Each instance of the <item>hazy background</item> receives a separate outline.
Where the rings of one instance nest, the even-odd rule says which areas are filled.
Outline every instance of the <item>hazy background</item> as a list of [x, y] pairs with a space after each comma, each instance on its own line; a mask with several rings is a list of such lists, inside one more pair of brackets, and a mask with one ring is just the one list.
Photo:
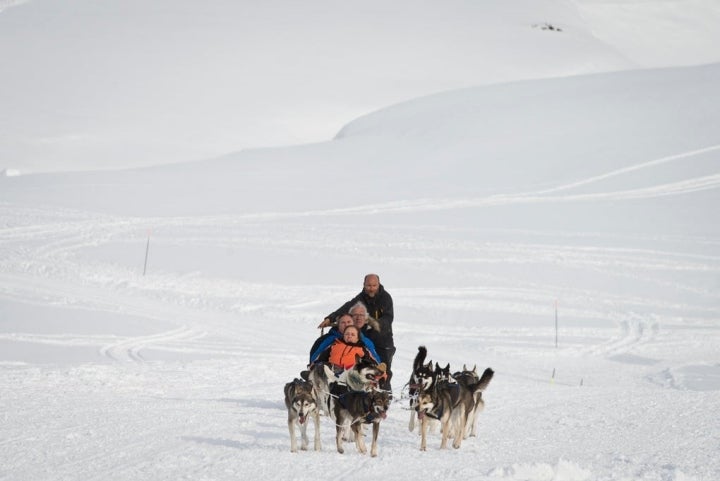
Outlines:
[[[359, 116], [397, 102], [440, 91], [497, 82], [625, 69], [708, 63], [720, 60], [720, 6], [709, 0], [679, 0], [659, 2], [588, 0], [441, 1], [319, 0], [307, 2], [270, 1], [111, 0], [0, 1], [0, 168], [26, 172], [119, 168], [202, 159], [243, 149], [323, 141], [332, 138], [346, 123]], [[541, 30], [548, 23], [563, 32]]]

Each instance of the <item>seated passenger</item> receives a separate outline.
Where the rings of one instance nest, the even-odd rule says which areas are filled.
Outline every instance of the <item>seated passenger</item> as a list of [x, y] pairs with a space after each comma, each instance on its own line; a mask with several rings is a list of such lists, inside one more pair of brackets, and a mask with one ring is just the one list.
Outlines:
[[377, 358], [372, 355], [364, 343], [360, 338], [359, 330], [353, 325], [348, 325], [344, 330], [342, 339], [337, 339], [328, 347], [318, 355], [316, 362], [328, 362], [331, 366], [333, 370], [337, 372], [352, 368], [355, 364], [357, 355], [358, 357], [368, 359], [377, 364], [379, 362]]
[[[353, 317], [347, 313], [338, 317], [337, 327], [331, 328], [329, 332], [317, 339], [313, 345], [310, 352], [309, 364], [315, 363], [319, 355], [324, 351], [335, 341], [342, 338], [346, 327], [354, 325]], [[371, 355], [374, 359], [379, 360], [380, 358], [376, 351], [372, 341], [360, 333], [360, 339]]]

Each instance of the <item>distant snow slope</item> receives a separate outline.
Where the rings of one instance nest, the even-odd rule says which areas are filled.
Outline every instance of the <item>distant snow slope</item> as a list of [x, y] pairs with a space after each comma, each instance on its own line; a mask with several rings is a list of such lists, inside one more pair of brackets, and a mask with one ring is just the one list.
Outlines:
[[720, 31], [717, 27], [720, 14], [720, 6], [717, 2], [705, 0], [664, 1], [650, 2], [641, 0], [576, 0], [575, 4], [581, 17], [586, 21], [587, 28], [607, 45], [616, 47], [629, 60], [643, 66], [694, 65], [717, 62], [720, 51]]
[[[0, 202], [36, 206], [49, 205], [131, 215], [187, 215], [308, 213], [351, 207], [358, 214], [380, 211], [430, 211], [459, 206], [483, 208], [491, 225], [498, 214], [512, 224], [514, 204], [536, 206], [548, 212], [554, 224], [561, 223], [565, 200], [580, 201], [590, 211], [610, 209], [621, 200], [645, 222], [666, 222], [668, 230], [689, 228], [715, 233], [714, 223], [695, 223], [683, 201], [685, 193], [713, 196], [718, 183], [718, 151], [720, 144], [720, 63], [708, 66], [624, 72], [479, 87], [439, 94], [390, 107], [352, 122], [331, 142], [289, 148], [248, 151], [209, 161], [125, 171], [53, 174], [0, 178]], [[647, 219], [641, 199], [667, 196], [669, 207]], [[366, 197], [353, 188], [354, 178], [373, 178]], [[601, 228], [611, 217], [592, 219]]]
[[0, 133], [0, 167], [26, 172], [108, 169], [203, 159], [243, 149], [322, 141], [331, 138], [345, 122], [386, 105], [439, 91], [507, 81], [629, 69], [720, 62], [720, 13], [714, 0], [608, 1], [512, 0], [428, 2], [367, 0], [339, 3], [327, 0], [298, 3], [278, 0], [262, 2], [247, 1], [198, 3], [190, 0], [129, 0], [56, 2], [51, 0], [35, 0], [27, 2], [6, 2], [0, 17]]

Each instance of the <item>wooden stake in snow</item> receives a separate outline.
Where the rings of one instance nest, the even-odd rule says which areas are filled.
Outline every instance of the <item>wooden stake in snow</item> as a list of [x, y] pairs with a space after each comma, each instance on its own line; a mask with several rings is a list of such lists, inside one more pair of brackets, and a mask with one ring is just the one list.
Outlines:
[[148, 235], [146, 247], [145, 259], [144, 263], [143, 276], [145, 276], [147, 267], [147, 263], [149, 250], [150, 234], [150, 231], [148, 231]]
[[551, 384], [554, 384], [555, 378], [555, 368], [553, 368], [553, 371], [551, 377], [551, 381], [550, 379]]

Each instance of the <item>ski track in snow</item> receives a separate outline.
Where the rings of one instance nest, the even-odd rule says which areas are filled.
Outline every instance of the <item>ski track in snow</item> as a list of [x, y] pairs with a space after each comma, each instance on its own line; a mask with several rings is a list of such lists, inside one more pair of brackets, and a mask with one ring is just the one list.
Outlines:
[[[720, 150], [720, 145], [716, 145], [700, 149], [693, 150], [637, 164], [632, 166], [619, 169], [600, 175], [581, 180], [542, 191], [536, 193], [543, 194], [566, 190], [608, 179], [632, 172], [652, 167], [709, 153], [715, 152]], [[665, 185], [689, 185], [706, 183], [702, 179], [716, 179], [719, 175], [712, 175]], [[663, 185], [655, 186], [655, 190], [662, 190]], [[678, 189], [671, 189], [673, 193], [678, 192]]]
[[273, 213], [250, 214], [244, 217], [258, 218], [283, 217], [299, 215], [310, 216], [322, 216], [331, 214], [368, 215], [379, 213], [401, 213], [444, 210], [462, 208], [525, 204], [628, 200], [687, 194], [720, 187], [720, 172], [713, 172], [709, 174], [667, 183], [630, 189], [559, 195], [547, 195], [598, 183], [604, 180], [615, 178], [641, 170], [718, 151], [720, 147], [716, 145], [667, 156], [575, 181], [550, 188], [529, 192], [510, 194], [500, 194], [477, 198], [455, 199], [443, 199], [433, 198], [403, 201], [336, 209], [308, 211], [301, 214]]
[[[697, 279], [719, 276], [720, 258], [674, 247], [661, 239], [651, 248], [619, 247], [609, 238], [571, 238], [563, 245], [542, 243], [542, 233], [507, 233], [498, 241], [467, 237], [467, 231], [399, 228], [355, 241], [352, 233], [366, 226], [352, 222], [356, 213], [429, 210], [528, 202], [612, 200], [683, 193], [719, 186], [720, 174], [623, 191], [554, 195], [628, 173], [719, 149], [712, 147], [656, 160], [536, 192], [472, 199], [410, 201], [351, 209], [274, 214], [185, 218], [124, 218], [60, 210], [25, 209], [0, 204], [0, 297], [10, 301], [93, 311], [100, 323], [104, 314], [117, 313], [149, 319], [149, 331], [137, 335], [4, 332], [0, 342], [95, 348], [99, 358], [76, 367], [0, 363], [4, 416], [0, 480], [24, 473], [35, 479], [142, 479], [150, 471], [155, 479], [238, 478], [318, 479], [347, 479], [357, 472], [371, 473], [388, 463], [408, 463], [408, 475], [497, 480], [687, 480], [686, 470], [710, 479], [720, 471], [712, 441], [718, 429], [707, 431], [705, 410], [718, 400], [717, 390], [689, 390], [686, 373], [697, 367], [672, 356], [679, 347], [696, 356], [698, 367], [711, 369], [718, 342], [719, 294]], [[396, 401], [418, 344], [427, 344], [433, 361], [495, 367], [497, 376], [486, 393], [487, 408], [480, 416], [480, 437], [464, 441], [461, 451], [438, 452], [439, 437], [431, 436], [429, 452], [418, 456], [419, 438], [407, 432], [408, 410], [398, 401], [382, 427], [379, 460], [346, 454], [338, 464], [331, 423], [322, 419], [323, 453], [305, 452], [290, 458], [281, 389], [306, 363], [305, 346], [315, 337], [314, 326], [328, 307], [308, 300], [318, 298], [317, 286], [255, 282], [185, 270], [157, 270], [143, 278], [140, 267], [95, 251], [133, 243], [142, 246], [150, 228], [155, 243], [189, 249], [199, 245], [216, 249], [265, 249], [304, 257], [319, 248], [337, 258], [370, 256], [389, 271], [415, 269], [427, 278], [453, 279], [453, 285], [389, 287], [404, 314], [397, 320]], [[562, 325], [560, 347], [552, 350], [552, 304], [559, 298]], [[292, 352], [271, 342], [279, 333], [295, 332], [304, 347]], [[356, 287], [325, 286], [323, 296], [339, 300], [354, 292]], [[513, 275], [513, 268], [558, 272], [532, 281]], [[585, 272], [582, 283], [566, 285], [564, 271]], [[477, 264], [478, 270], [457, 279], [460, 265]], [[626, 280], [652, 289], [614, 287]], [[684, 246], [714, 241], [705, 239], [681, 239]], [[657, 444], [656, 426], [662, 426], [662, 437], [673, 440]], [[457, 359], [457, 352], [476, 352], [474, 359]], [[275, 370], [258, 375], [257, 368], [271, 363]], [[262, 465], [267, 455], [286, 462]], [[333, 229], [319, 221], [332, 215]], [[649, 293], [659, 290], [669, 293], [664, 299]], [[689, 453], [679, 462], [673, 454], [677, 451]], [[519, 324], [505, 321], [519, 317], [530, 320]]]
[[[39, 296], [52, 302], [110, 312], [123, 312], [172, 321], [180, 326], [164, 332], [102, 344], [99, 348], [100, 355], [113, 359], [142, 360], [141, 350], [148, 346], [160, 347], [172, 340], [190, 350], [189, 343], [206, 335], [183, 324], [183, 320], [210, 317], [193, 309], [198, 306], [217, 311], [234, 311], [226, 299], [243, 294], [244, 286], [232, 286], [232, 280], [219, 285], [211, 280], [203, 287], [204, 279], [167, 276], [159, 282], [143, 285], [143, 279], [117, 265], [83, 265], [74, 257], [75, 253], [136, 234], [152, 223], [155, 229], [181, 226], [186, 229], [223, 221], [219, 219], [177, 219], [95, 220], [91, 217], [77, 222], [35, 225], [26, 228], [14, 227], [1, 230], [0, 235], [7, 254], [3, 256], [0, 287], [6, 297], [19, 300], [33, 300]], [[452, 261], [459, 263], [498, 264], [559, 263], [568, 269], [587, 268], [602, 273], [630, 277], [686, 291], [717, 300], [718, 294], [657, 277], [657, 271], [720, 271], [720, 260], [713, 257], [666, 251], [520, 243], [475, 244], [464, 241], [456, 246], [459, 255]], [[429, 297], [428, 308], [462, 308], [468, 306], [468, 297], [477, 305], [493, 311], [531, 314], [537, 311], [538, 304], [550, 301], [554, 292], [563, 291], [571, 305], [562, 306], [585, 317], [609, 319], [618, 323], [628, 338], [627, 321], [612, 318], [614, 311], [624, 305], [643, 307], [662, 305], [662, 301], [602, 293], [602, 297], [618, 307], [609, 309], [597, 305], [595, 311], [586, 309], [587, 300], [599, 295], [591, 290], [548, 284], [482, 287], [473, 292], [466, 289], [437, 288], [430, 291], [410, 290], [406, 293], [410, 302], [420, 305]], [[386, 257], [385, 261], [414, 264], [424, 262], [433, 268], [432, 251], [436, 246], [427, 241], [412, 243], [415, 253], [409, 252], [407, 259]], [[306, 247], [303, 235], [315, 235], [311, 227], [308, 234], [301, 233], [293, 243], [282, 237], [275, 245], [300, 250]], [[347, 249], [374, 249], [394, 240], [378, 236], [375, 246], [348, 244]], [[705, 314], [699, 306], [676, 306], [669, 302], [667, 308]], [[236, 241], [239, 246], [256, 243], [256, 239], [241, 237]], [[194, 242], [196, 238], [174, 238], [174, 243]], [[604, 348], [609, 353], [619, 350], [616, 346]], [[137, 295], [148, 298], [138, 306]], [[59, 340], [36, 339], [40, 342], [63, 342]], [[166, 302], [169, 298], [177, 307], [169, 308]], [[492, 286], [493, 278], [481, 279]], [[268, 238], [259, 233], [257, 242]], [[265, 226], [266, 231], [276, 228], [271, 224]], [[451, 300], [460, 293], [457, 303]], [[220, 238], [221, 243], [233, 238]], [[305, 295], [300, 291], [298, 302]]]
[[204, 336], [202, 333], [198, 334], [185, 326], [180, 327], [180, 328], [150, 336], [135, 337], [115, 343], [104, 346], [99, 350], [101, 354], [113, 360], [120, 360], [126, 357], [133, 361], [142, 362], [144, 361], [139, 351], [145, 346], [150, 345], [165, 345], [170, 342], [179, 341], [181, 345], [188, 341], [194, 341]]

